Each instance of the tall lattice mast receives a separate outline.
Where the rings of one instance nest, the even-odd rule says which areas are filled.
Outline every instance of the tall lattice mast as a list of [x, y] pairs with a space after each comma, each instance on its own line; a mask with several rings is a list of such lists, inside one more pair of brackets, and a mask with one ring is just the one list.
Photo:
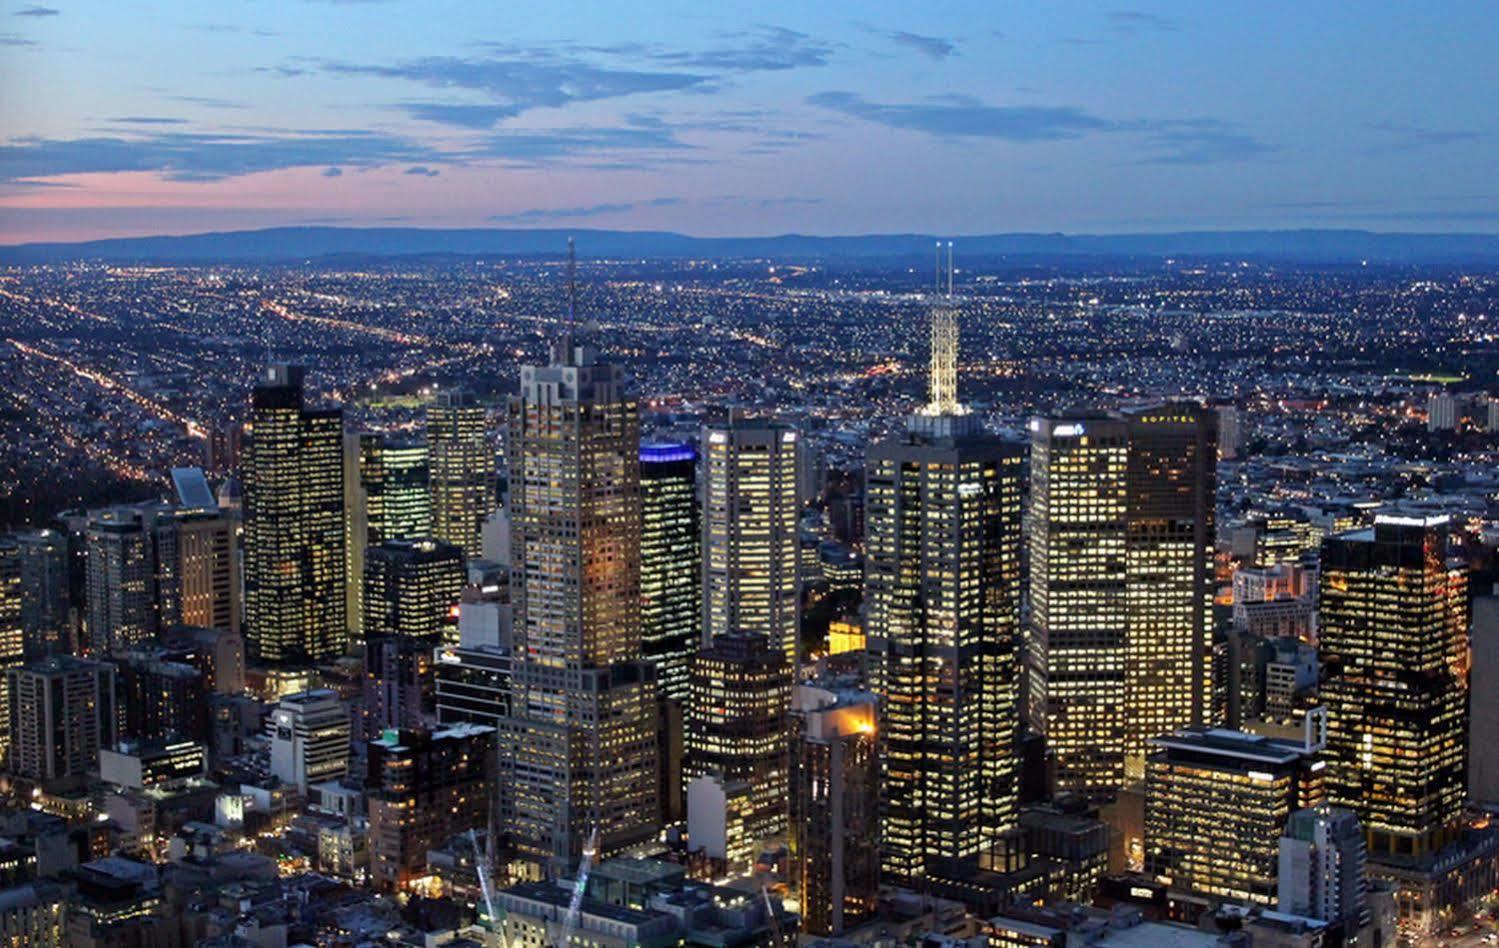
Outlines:
[[[950, 240], [947, 244], [947, 275], [946, 300], [940, 300], [932, 309], [931, 322], [930, 401], [924, 413], [934, 415], [952, 415], [965, 413], [957, 398], [957, 355], [959, 336], [956, 310], [952, 303], [953, 291], [953, 246]], [[942, 246], [939, 241], [937, 252], [937, 289], [939, 296], [942, 292]]]

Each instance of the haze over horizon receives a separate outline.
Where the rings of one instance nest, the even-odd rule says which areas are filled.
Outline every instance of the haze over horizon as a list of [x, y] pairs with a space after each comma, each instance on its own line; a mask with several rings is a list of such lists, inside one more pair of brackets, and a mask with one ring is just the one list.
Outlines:
[[1114, 3], [901, 5], [760, 3], [751, 15], [704, 14], [698, 7], [591, 3], [522, 9], [392, 0], [293, 0], [203, 8], [178, 0], [140, 11], [115, 4], [50, 0], [0, 6], [0, 230], [0, 244], [305, 225], [452, 227], [558, 226], [666, 230], [696, 235], [1067, 232], [1072, 234], [1234, 229], [1347, 228], [1410, 232], [1499, 231], [1499, 192], [1490, 175], [1499, 153], [1488, 92], [1498, 84], [1499, 18], [1482, 2], [1445, 4], [1439, 17], [1422, 8], [1306, 4], [1269, 17], [1169, 0], [1134, 9]]

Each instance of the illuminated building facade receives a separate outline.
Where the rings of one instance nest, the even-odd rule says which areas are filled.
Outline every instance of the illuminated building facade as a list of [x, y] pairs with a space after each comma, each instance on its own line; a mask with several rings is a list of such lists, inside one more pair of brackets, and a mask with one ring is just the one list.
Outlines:
[[21, 584], [21, 622], [25, 638], [25, 649], [28, 660], [44, 657], [49, 653], [70, 651], [74, 621], [70, 615], [69, 592], [69, 550], [67, 536], [58, 530], [40, 529], [12, 534], [19, 555]]
[[813, 698], [812, 706], [798, 711], [798, 739], [792, 751], [794, 757], [790, 830], [791, 873], [799, 894], [804, 930], [812, 935], [835, 936], [874, 917], [879, 887], [879, 763], [876, 730], [878, 704], [873, 695], [840, 696], [806, 687], [797, 691]]
[[1465, 794], [1468, 675], [1467, 570], [1448, 561], [1446, 520], [1378, 517], [1372, 529], [1335, 536], [1323, 542], [1319, 638], [1324, 666], [1320, 695], [1329, 712], [1329, 802], [1355, 812], [1366, 831], [1370, 858], [1424, 858], [1455, 838]]
[[180, 621], [186, 625], [202, 628], [218, 629], [237, 634], [240, 630], [240, 597], [239, 590], [240, 554], [235, 535], [235, 521], [215, 510], [182, 510], [177, 517], [177, 548], [180, 582]]
[[91, 512], [87, 524], [86, 623], [93, 654], [102, 655], [129, 646], [160, 633], [163, 628], [177, 621], [180, 614], [180, 584], [178, 571], [177, 532], [173, 508], [161, 503], [107, 508]]
[[689, 782], [700, 776], [716, 776], [726, 785], [741, 781], [752, 786], [752, 798], [745, 828], [751, 841], [763, 841], [785, 833], [788, 798], [788, 715], [792, 678], [791, 666], [785, 655], [761, 634], [718, 635], [712, 646], [698, 653], [692, 663], [684, 732], [685, 757], [684, 778]]
[[702, 643], [706, 648], [717, 635], [741, 631], [761, 634], [786, 653], [791, 663], [798, 661], [799, 639], [798, 486], [797, 471], [799, 436], [795, 428], [774, 421], [735, 419], [726, 423], [706, 425], [703, 431], [703, 508], [702, 523], [703, 627]]
[[1366, 849], [1363, 831], [1355, 814], [1348, 810], [1324, 805], [1293, 812], [1280, 842], [1278, 894], [1278, 907], [1280, 912], [1320, 920], [1339, 927], [1346, 943], [1369, 919], [1367, 900]]
[[439, 392], [425, 412], [425, 432], [429, 452], [432, 534], [439, 539], [460, 548], [466, 557], [475, 558], [481, 554], [481, 525], [496, 506], [496, 472], [495, 455], [487, 436], [487, 413], [470, 392], [460, 389]]
[[118, 739], [115, 666], [62, 655], [6, 670], [10, 736], [10, 772], [38, 782], [85, 775], [97, 767], [100, 748], [114, 747]]
[[366, 789], [369, 796], [369, 845], [372, 881], [378, 891], [400, 891], [425, 875], [428, 850], [435, 849], [455, 834], [486, 828], [490, 818], [491, 785], [495, 759], [495, 731], [489, 726], [462, 724], [435, 730], [388, 730], [368, 745]]
[[9, 723], [10, 703], [8, 699], [9, 678], [5, 676], [5, 670], [23, 665], [25, 657], [25, 635], [22, 622], [23, 600], [21, 548], [11, 537], [0, 537], [0, 760], [3, 760], [9, 745]]
[[867, 641], [871, 687], [881, 695], [881, 794], [882, 872], [887, 882], [911, 884], [925, 874], [928, 859], [966, 859], [988, 855], [1001, 834], [1015, 826], [1019, 801], [1018, 744], [1020, 729], [1020, 447], [985, 434], [978, 419], [955, 401], [955, 353], [938, 351], [957, 342], [947, 307], [937, 308], [933, 326], [933, 374], [930, 404], [910, 418], [906, 434], [871, 447], [866, 464], [867, 541], [866, 560]]
[[1151, 737], [1213, 720], [1212, 632], [1214, 507], [1216, 483], [1216, 421], [1212, 412], [1192, 404], [1170, 404], [1118, 414], [1078, 413], [1035, 419], [1031, 424], [1030, 563], [1031, 624], [1027, 652], [1028, 712], [1056, 755], [1058, 789], [1105, 795], [1140, 776]]
[[699, 511], [696, 490], [696, 450], [689, 444], [644, 444], [640, 450], [642, 522], [641, 547], [641, 620], [643, 656], [657, 665], [659, 686], [663, 697], [680, 703], [686, 699], [688, 674], [692, 657], [701, 644], [701, 573]]
[[246, 638], [251, 656], [268, 663], [294, 663], [324, 660], [341, 654], [347, 637], [345, 595], [348, 582], [342, 480], [342, 410], [306, 408], [303, 401], [303, 367], [273, 364], [252, 394], [252, 428], [248, 435], [243, 462]]
[[351, 729], [348, 708], [331, 689], [315, 689], [282, 697], [270, 716], [267, 727], [270, 740], [270, 772], [285, 783], [295, 785], [304, 793], [310, 784], [343, 778], [350, 753]]
[[368, 548], [365, 554], [363, 607], [363, 635], [366, 641], [384, 636], [441, 637], [443, 641], [456, 642], [458, 602], [467, 577], [462, 551], [457, 547], [431, 539], [393, 540]]
[[1317, 711], [1309, 720], [1308, 729], [1313, 738], [1305, 742], [1279, 740], [1236, 731], [1195, 727], [1151, 740], [1154, 749], [1146, 761], [1145, 798], [1145, 871], [1159, 882], [1190, 895], [1270, 906], [1277, 905], [1280, 840], [1292, 812], [1324, 802], [1323, 767], [1317, 742], [1323, 720]]
[[550, 365], [521, 367], [521, 392], [508, 403], [508, 462], [512, 524], [513, 714], [500, 723], [500, 818], [522, 861], [546, 875], [572, 871], [591, 839], [603, 855], [654, 837], [659, 825], [655, 667], [640, 658], [640, 520], [639, 427], [637, 402], [625, 392], [622, 368], [601, 361], [592, 348], [572, 345], [571, 333], [554, 346]]
[[383, 510], [380, 534], [383, 540], [400, 540], [431, 536], [433, 523], [428, 448], [426, 444], [418, 441], [402, 441], [385, 439], [380, 448], [383, 477]]

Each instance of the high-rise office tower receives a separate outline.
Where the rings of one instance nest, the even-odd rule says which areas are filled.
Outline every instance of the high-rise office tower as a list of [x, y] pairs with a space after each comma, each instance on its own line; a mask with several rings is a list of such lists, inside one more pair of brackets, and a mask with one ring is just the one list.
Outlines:
[[602, 361], [591, 347], [575, 345], [570, 325], [546, 366], [522, 366], [519, 394], [508, 400], [508, 455], [512, 522], [513, 716], [500, 722], [500, 816], [520, 858], [546, 873], [572, 872], [586, 848], [603, 856], [654, 837], [659, 823], [655, 666], [640, 659], [640, 539], [639, 424], [637, 403], [626, 391], [622, 367]]
[[879, 765], [876, 730], [877, 702], [872, 695], [839, 695], [813, 688], [797, 688], [806, 700], [796, 712], [801, 724], [793, 750], [790, 834], [791, 873], [799, 892], [804, 927], [809, 934], [837, 936], [875, 916], [879, 886]]
[[359, 711], [359, 735], [362, 740], [374, 740], [387, 729], [429, 727], [437, 722], [435, 664], [434, 654], [441, 648], [437, 636], [382, 635], [365, 639], [364, 674]]
[[741, 781], [750, 784], [752, 797], [745, 827], [749, 838], [759, 843], [785, 832], [788, 813], [788, 716], [792, 676], [791, 665], [783, 652], [771, 646], [764, 635], [742, 633], [717, 636], [712, 645], [695, 655], [691, 670], [684, 733], [685, 758], [684, 783], [703, 776], [717, 776], [725, 785]]
[[383, 480], [383, 521], [381, 535], [384, 540], [409, 539], [432, 536], [432, 507], [428, 447], [424, 442], [385, 438], [381, 445]]
[[871, 447], [866, 466], [868, 643], [871, 686], [881, 694], [882, 871], [887, 880], [907, 885], [924, 876], [928, 858], [963, 859], [988, 855], [1001, 834], [1014, 826], [1018, 816], [1020, 530], [1020, 447], [990, 436], [956, 398], [957, 316], [946, 301], [933, 310], [931, 399], [909, 419], [907, 433]]
[[1366, 869], [1366, 851], [1363, 830], [1355, 814], [1348, 810], [1325, 806], [1294, 811], [1291, 815], [1279, 848], [1278, 908], [1281, 912], [1319, 920], [1339, 927], [1345, 945], [1368, 919]]
[[799, 650], [799, 596], [797, 462], [799, 435], [793, 427], [773, 421], [737, 419], [705, 426], [703, 432], [702, 568], [703, 572], [703, 646], [709, 646], [715, 636], [740, 631], [763, 634], [796, 664]]
[[72, 646], [73, 619], [70, 614], [69, 589], [69, 549], [66, 535], [54, 529], [40, 529], [14, 534], [20, 563], [21, 583], [21, 620], [27, 659], [36, 659], [51, 653], [66, 653]]
[[[18, 543], [11, 537], [0, 536], [0, 676], [4, 676], [6, 670], [23, 665], [25, 657], [25, 636], [22, 622], [23, 600], [21, 551]], [[9, 678], [0, 682], [0, 760], [4, 759], [9, 743], [9, 717], [10, 705], [8, 698]]]
[[1335, 536], [1323, 542], [1319, 639], [1324, 666], [1320, 695], [1329, 712], [1328, 765], [1329, 802], [1357, 813], [1367, 835], [1370, 858], [1427, 856], [1455, 837], [1465, 791], [1468, 678], [1468, 609], [1466, 568], [1448, 561], [1446, 518], [1418, 519], [1380, 516], [1371, 529]]
[[243, 458], [246, 638], [252, 657], [272, 664], [325, 660], [341, 653], [347, 640], [346, 613], [347, 562], [342, 481], [342, 411], [336, 408], [310, 409], [303, 402], [303, 367], [280, 364], [271, 366], [252, 395], [252, 419]]
[[1269, 906], [1277, 904], [1281, 834], [1292, 811], [1323, 803], [1323, 768], [1317, 752], [1325, 715], [1318, 709], [1308, 719], [1308, 739], [1301, 742], [1275, 739], [1228, 730], [1193, 727], [1151, 740], [1154, 749], [1147, 761], [1145, 785], [1145, 872], [1174, 889], [1200, 897], [1227, 899]]
[[701, 643], [701, 570], [699, 512], [696, 490], [696, 452], [690, 444], [645, 444], [640, 449], [642, 519], [641, 558], [641, 611], [642, 649], [644, 657], [656, 663], [661, 696], [680, 703], [687, 697], [687, 680], [691, 660]]
[[462, 551], [457, 547], [431, 539], [415, 540], [393, 540], [368, 548], [365, 555], [363, 614], [364, 621], [363, 636], [367, 641], [384, 636], [439, 637], [456, 645], [458, 603], [467, 578]]
[[177, 545], [181, 593], [180, 619], [183, 624], [238, 633], [240, 629], [239, 554], [234, 521], [216, 510], [182, 510], [177, 517]]
[[1058, 789], [1105, 794], [1141, 776], [1150, 738], [1213, 719], [1212, 622], [1216, 422], [1212, 412], [1190, 404], [1170, 404], [1121, 414], [1077, 413], [1032, 420], [1030, 522], [1031, 624], [1027, 655], [1028, 710], [1056, 755]]
[[463, 550], [466, 557], [475, 558], [481, 555], [481, 526], [496, 506], [496, 475], [495, 454], [487, 438], [487, 410], [466, 390], [447, 390], [438, 393], [434, 402], [426, 406], [425, 429], [430, 458], [430, 485], [434, 536]]
[[169, 651], [158, 646], [143, 645], [113, 655], [119, 701], [123, 714], [122, 738], [145, 739], [174, 735], [206, 743], [211, 737], [211, 720], [207, 714], [209, 687], [207, 678], [200, 669], [189, 664], [173, 660]]
[[365, 550], [384, 541], [384, 482], [382, 436], [368, 432], [349, 432], [342, 435], [342, 483], [345, 512], [345, 558], [348, 581], [345, 590], [346, 612], [345, 618], [350, 640], [358, 640], [363, 634], [363, 583]]
[[175, 509], [159, 503], [109, 508], [92, 512], [87, 522], [86, 621], [93, 654], [102, 654], [129, 646], [160, 633], [162, 629], [180, 620], [180, 582]]
[[350, 751], [351, 728], [348, 709], [333, 690], [317, 689], [282, 697], [266, 724], [270, 743], [270, 772], [285, 783], [294, 784], [305, 793], [308, 785], [344, 777]]
[[114, 665], [59, 655], [6, 671], [9, 708], [10, 772], [37, 782], [84, 775], [97, 768], [100, 748], [114, 747], [118, 737]]
[[490, 815], [490, 795], [495, 756], [494, 728], [479, 725], [462, 724], [436, 730], [390, 729], [369, 744], [365, 786], [369, 797], [369, 843], [373, 885], [382, 892], [401, 890], [426, 873], [428, 851], [437, 848], [457, 833], [487, 828]]

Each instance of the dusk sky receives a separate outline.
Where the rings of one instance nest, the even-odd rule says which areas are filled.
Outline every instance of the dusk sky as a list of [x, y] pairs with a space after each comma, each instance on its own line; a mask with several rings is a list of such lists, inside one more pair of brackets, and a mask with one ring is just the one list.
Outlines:
[[1144, 231], [1229, 228], [1354, 227], [1394, 231], [1499, 231], [1498, 14], [1492, 2], [1108, 3], [544, 3], [281, 0], [154, 3], [4, 0], [0, 5], [0, 243], [305, 224], [444, 226], [564, 226], [675, 230], [698, 235]]

